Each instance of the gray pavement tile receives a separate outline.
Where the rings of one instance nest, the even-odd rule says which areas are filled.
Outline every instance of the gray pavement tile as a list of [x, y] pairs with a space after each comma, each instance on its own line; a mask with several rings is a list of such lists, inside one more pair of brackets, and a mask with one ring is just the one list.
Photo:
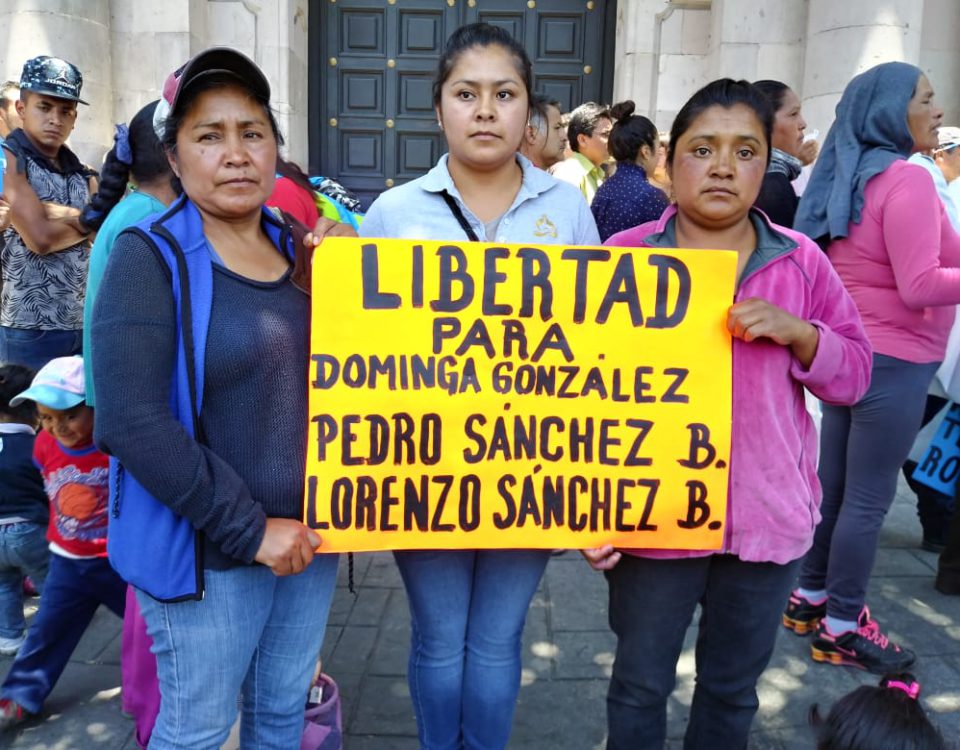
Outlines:
[[931, 720], [946, 738], [960, 739], [960, 656], [953, 657], [920, 659], [911, 670], [915, 675], [922, 686], [920, 698]]
[[577, 552], [575, 560], [569, 551], [565, 556], [551, 559], [545, 573], [546, 585], [549, 591], [550, 621], [553, 631], [599, 630], [607, 628], [607, 587], [602, 575], [591, 569]]
[[331, 676], [337, 683], [341, 701], [341, 714], [344, 730], [350, 727], [357, 708], [363, 677], [360, 673], [338, 673], [335, 677]]
[[120, 655], [119, 644], [122, 631], [122, 619], [105, 607], [101, 606], [97, 610], [92, 621], [71, 657], [73, 661], [120, 664]]
[[[357, 553], [353, 555], [354, 565], [354, 580], [357, 585], [362, 581], [372, 560], [374, 555], [367, 553]], [[344, 552], [340, 557], [338, 569], [337, 586], [345, 588], [348, 586], [348, 555]]]
[[913, 549], [888, 548], [882, 555], [878, 555], [872, 572], [873, 577], [896, 577], [903, 576], [932, 577], [932, 572], [930, 566], [926, 564], [915, 554]]
[[915, 650], [919, 656], [960, 654], [960, 602], [954, 597], [945, 597], [934, 591], [932, 575], [912, 578], [872, 578], [868, 591], [868, 601], [872, 616], [879, 622], [884, 633], [896, 642]]
[[358, 593], [348, 617], [348, 623], [351, 627], [356, 626], [376, 626], [380, 624], [383, 618], [385, 605], [391, 593], [391, 589], [361, 586], [357, 589]]
[[403, 736], [416, 737], [416, 725], [407, 682], [405, 677], [389, 677], [369, 676], [361, 682], [356, 710], [351, 723], [347, 730], [350, 734], [368, 735]]
[[329, 625], [326, 629], [320, 655], [321, 663], [325, 666], [331, 659], [337, 643], [342, 636], [343, 627], [339, 626]]
[[401, 736], [397, 737], [378, 735], [374, 736], [354, 735], [347, 735], [344, 741], [344, 747], [348, 750], [419, 750], [418, 740], [414, 737]]
[[67, 667], [46, 703], [42, 714], [27, 723], [20, 730], [3, 736], [10, 743], [2, 746], [17, 750], [88, 750], [95, 748], [117, 750], [126, 744], [133, 730], [132, 722], [120, 713], [119, 671], [115, 665], [71, 664]]
[[402, 588], [403, 584], [392, 554], [378, 553], [371, 556], [371, 560], [362, 584], [365, 587]]
[[609, 630], [595, 631], [561, 632], [554, 635], [554, 642], [557, 648], [556, 660], [556, 676], [561, 679], [608, 679], [612, 670], [616, 640]]
[[405, 677], [410, 643], [410, 622], [406, 599], [402, 589], [390, 591], [389, 601], [385, 607], [383, 620], [379, 630], [379, 636], [368, 664], [368, 674], [395, 677]]
[[509, 750], [596, 750], [602, 749], [605, 736], [605, 695], [608, 681], [601, 680], [537, 680], [521, 687], [510, 741], [508, 745]]
[[355, 603], [355, 596], [345, 588], [338, 586], [335, 590], [328, 618], [328, 627], [332, 625], [342, 625], [346, 624]]
[[339, 638], [333, 648], [329, 659], [324, 662], [324, 670], [337, 679], [337, 675], [344, 674], [361, 674], [366, 671], [368, 661], [375, 645], [378, 633], [378, 628], [369, 626], [365, 627], [351, 625], [344, 628]]

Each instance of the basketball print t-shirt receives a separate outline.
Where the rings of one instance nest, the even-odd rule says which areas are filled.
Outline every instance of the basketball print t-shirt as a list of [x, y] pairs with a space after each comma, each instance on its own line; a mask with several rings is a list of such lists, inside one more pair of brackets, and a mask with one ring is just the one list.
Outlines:
[[46, 431], [41, 431], [37, 436], [34, 448], [34, 460], [43, 477], [46, 492], [50, 501], [50, 518], [47, 536], [53, 551], [77, 557], [105, 557], [108, 518], [109, 470], [109, 458], [92, 445], [78, 450], [66, 449]]

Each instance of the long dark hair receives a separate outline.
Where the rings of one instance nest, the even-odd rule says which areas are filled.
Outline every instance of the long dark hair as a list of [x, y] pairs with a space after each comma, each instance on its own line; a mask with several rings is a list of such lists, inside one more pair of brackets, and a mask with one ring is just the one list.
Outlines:
[[745, 80], [738, 81], [728, 78], [722, 78], [709, 83], [694, 94], [683, 106], [673, 122], [667, 154], [667, 164], [672, 166], [677, 144], [681, 137], [704, 111], [716, 105], [727, 110], [741, 104], [752, 110], [761, 124], [767, 144], [767, 164], [770, 159], [774, 112], [769, 99], [761, 90]]
[[525, 85], [528, 99], [528, 107], [533, 107], [533, 78], [532, 65], [524, 47], [505, 30], [501, 27], [485, 23], [473, 23], [459, 28], [451, 34], [441, 56], [433, 83], [432, 93], [434, 106], [438, 106], [441, 99], [441, 88], [449, 77], [460, 56], [465, 52], [475, 47], [502, 46], [514, 59], [515, 67]]
[[769, 100], [775, 114], [781, 109], [786, 93], [791, 88], [784, 83], [770, 78], [753, 82], [753, 86], [759, 89]]
[[910, 687], [917, 684], [913, 675], [906, 673], [886, 675], [877, 686], [865, 685], [855, 689], [835, 703], [826, 717], [822, 718], [816, 705], [811, 708], [810, 721], [817, 735], [817, 750], [945, 750], [946, 744], [937, 729], [931, 724], [917, 698], [898, 687], [891, 687], [891, 683]]
[[609, 136], [608, 148], [612, 156], [618, 161], [635, 162], [642, 146], [646, 145], [655, 154], [659, 145], [659, 134], [654, 124], [646, 117], [639, 115], [634, 115], [635, 105], [633, 101], [628, 100], [614, 105], [609, 111], [614, 122]]
[[130, 175], [138, 183], [147, 183], [164, 176], [173, 177], [167, 158], [153, 128], [152, 119], [159, 100], [155, 100], [138, 111], [131, 121], [129, 127], [129, 143], [132, 159], [129, 165], [118, 159], [117, 144], [108, 152], [101, 170], [98, 190], [81, 212], [81, 222], [91, 230], [99, 229], [111, 210], [124, 197]]

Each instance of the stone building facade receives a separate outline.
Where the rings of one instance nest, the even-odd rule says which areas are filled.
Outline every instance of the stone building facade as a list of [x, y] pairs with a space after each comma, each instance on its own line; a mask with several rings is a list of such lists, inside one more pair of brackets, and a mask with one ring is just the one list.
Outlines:
[[[916, 64], [927, 72], [947, 113], [946, 122], [960, 123], [960, 69], [956, 48], [960, 33], [960, 2], [954, 0], [616, 0], [614, 100], [632, 98], [664, 131], [688, 94], [713, 77], [778, 78], [790, 84], [801, 97], [807, 122], [825, 136], [840, 92], [851, 76], [881, 61], [900, 60]], [[167, 0], [158, 4], [135, 0], [0, 0], [0, 76], [17, 79], [24, 59], [39, 54], [54, 54], [75, 62], [84, 74], [84, 96], [92, 106], [83, 110], [71, 143], [82, 158], [97, 164], [110, 143], [113, 121], [128, 120], [139, 107], [157, 96], [166, 74], [192, 54], [211, 44], [231, 45], [245, 52], [259, 63], [273, 84], [274, 100], [291, 159], [307, 164], [311, 129], [323, 126], [309, 121], [307, 77], [325, 72], [309, 70], [309, 45], [315, 42], [319, 4], [337, 0]], [[406, 0], [382, 0], [392, 5]], [[486, 0], [466, 0], [480, 6]], [[434, 0], [448, 5], [457, 0]], [[550, 0], [539, 0], [548, 9]]]

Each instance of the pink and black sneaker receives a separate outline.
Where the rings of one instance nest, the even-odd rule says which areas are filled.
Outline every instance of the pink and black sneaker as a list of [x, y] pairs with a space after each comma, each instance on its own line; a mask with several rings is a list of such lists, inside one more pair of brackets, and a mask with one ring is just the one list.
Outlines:
[[814, 632], [822, 619], [826, 614], [826, 607], [827, 599], [825, 598], [819, 603], [813, 603], [795, 591], [790, 596], [782, 617], [783, 626], [799, 635], [806, 635]]
[[821, 622], [811, 645], [812, 658], [816, 661], [839, 665], [852, 666], [878, 674], [882, 674], [902, 671], [915, 662], [915, 654], [908, 649], [903, 648], [892, 642], [881, 632], [879, 624], [871, 618], [868, 609], [865, 605], [858, 619], [858, 629], [837, 635], [829, 632], [825, 622]]

